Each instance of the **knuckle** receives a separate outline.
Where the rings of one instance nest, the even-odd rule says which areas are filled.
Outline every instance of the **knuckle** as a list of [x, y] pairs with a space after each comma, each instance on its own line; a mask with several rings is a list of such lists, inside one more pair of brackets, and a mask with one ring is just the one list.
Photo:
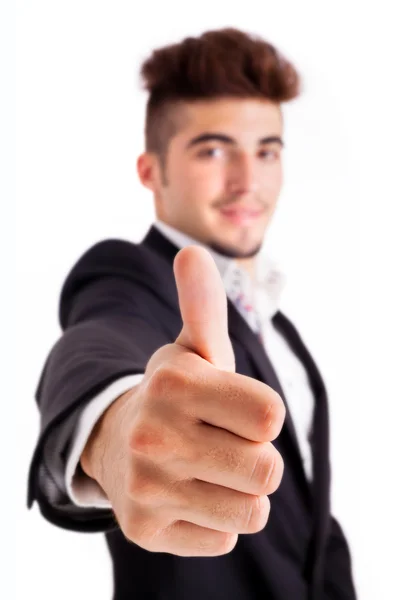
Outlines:
[[129, 436], [129, 447], [136, 459], [140, 457], [151, 462], [153, 466], [163, 465], [183, 456], [187, 454], [187, 443], [185, 434], [182, 428], [172, 423], [170, 415], [162, 414], [155, 414], [152, 410], [148, 409], [142, 409], [142, 413], [132, 429]]
[[270, 508], [270, 503], [268, 497], [260, 495], [261, 496], [252, 496], [248, 499], [247, 504], [246, 516], [245, 531], [247, 533], [255, 533], [262, 530], [265, 526], [269, 516]]
[[146, 390], [146, 399], [147, 401], [160, 398], [164, 396], [166, 388], [168, 375], [168, 368], [163, 365], [154, 370], [152, 374], [147, 383]]
[[268, 481], [265, 494], [271, 494], [277, 490], [282, 480], [284, 469], [284, 462], [281, 454], [274, 448], [274, 463], [273, 468], [268, 478]]
[[262, 495], [269, 494], [276, 490], [282, 478], [283, 470], [283, 461], [282, 457], [272, 444], [268, 443], [267, 449], [264, 448], [258, 455], [250, 477], [250, 483], [252, 487], [253, 493]]
[[263, 418], [259, 421], [266, 441], [273, 441], [279, 434], [283, 425], [286, 413], [285, 406], [282, 399], [277, 392], [271, 389], [270, 400], [264, 413]]
[[158, 428], [156, 428], [148, 423], [138, 423], [131, 432], [129, 438], [129, 448], [135, 453], [144, 455], [148, 455], [152, 452], [157, 440], [159, 440]]
[[127, 486], [127, 495], [132, 499], [143, 504], [150, 505], [155, 504], [158, 499], [163, 495], [163, 489], [159, 482], [158, 482], [148, 474], [143, 473], [140, 469], [133, 469], [128, 477]]
[[155, 370], [150, 379], [148, 385], [148, 394], [152, 399], [167, 398], [173, 398], [183, 393], [187, 388], [189, 377], [189, 372], [180, 364], [176, 362], [162, 365]]

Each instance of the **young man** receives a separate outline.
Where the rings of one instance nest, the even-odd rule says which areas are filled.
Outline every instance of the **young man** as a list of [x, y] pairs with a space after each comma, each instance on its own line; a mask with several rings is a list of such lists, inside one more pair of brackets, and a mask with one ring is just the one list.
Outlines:
[[155, 51], [141, 69], [149, 94], [146, 121], [146, 150], [138, 159], [139, 179], [153, 192], [157, 221], [140, 244], [110, 239], [94, 245], [77, 262], [64, 282], [60, 303], [60, 321], [64, 332], [49, 354], [35, 395], [42, 415], [41, 433], [31, 466], [29, 505], [36, 499], [45, 518], [60, 526], [81, 531], [105, 531], [114, 566], [115, 599], [183, 599], [348, 600], [355, 598], [348, 547], [339, 525], [330, 514], [327, 398], [324, 384], [315, 364], [292, 323], [278, 309], [283, 276], [272, 263], [259, 255], [265, 232], [273, 216], [282, 183], [283, 124], [280, 104], [299, 95], [299, 78], [293, 66], [268, 43], [233, 29], [213, 31]]

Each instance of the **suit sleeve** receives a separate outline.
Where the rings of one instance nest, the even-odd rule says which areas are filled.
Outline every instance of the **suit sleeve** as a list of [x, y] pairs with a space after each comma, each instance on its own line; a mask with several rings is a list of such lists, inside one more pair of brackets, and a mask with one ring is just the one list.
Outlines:
[[330, 530], [326, 550], [324, 590], [324, 600], [356, 600], [356, 594], [352, 575], [351, 564], [351, 558], [349, 548], [343, 532], [337, 520], [333, 517], [330, 518]]
[[[132, 281], [116, 276], [99, 276], [85, 281], [82, 277], [79, 286], [69, 286], [68, 296], [61, 300], [61, 323], [63, 332], [51, 350], [43, 367], [35, 395], [40, 415], [40, 430], [37, 443], [30, 466], [28, 488], [28, 508], [36, 501], [43, 516], [53, 524], [71, 530], [94, 532], [109, 530], [118, 526], [111, 510], [76, 506], [71, 500], [66, 489], [65, 472], [74, 432], [83, 410], [91, 400], [113, 382], [128, 375], [144, 373], [149, 358], [161, 346], [172, 341], [165, 328], [152, 316], [151, 301], [147, 302], [138, 286]], [[144, 310], [139, 307], [143, 302], [146, 306]]]

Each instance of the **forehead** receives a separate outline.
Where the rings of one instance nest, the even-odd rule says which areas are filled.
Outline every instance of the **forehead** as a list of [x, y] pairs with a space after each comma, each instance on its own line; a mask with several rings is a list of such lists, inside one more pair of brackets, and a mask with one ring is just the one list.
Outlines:
[[280, 106], [268, 100], [248, 99], [217, 99], [219, 100], [198, 101], [190, 103], [186, 103], [181, 107], [184, 117], [176, 137], [183, 141], [205, 131], [224, 133], [230, 135], [239, 141], [252, 142], [268, 135], [282, 135], [282, 119]]

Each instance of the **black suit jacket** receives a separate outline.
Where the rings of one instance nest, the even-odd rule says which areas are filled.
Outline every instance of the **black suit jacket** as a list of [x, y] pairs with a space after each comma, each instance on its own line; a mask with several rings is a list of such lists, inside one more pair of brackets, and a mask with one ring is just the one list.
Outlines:
[[[30, 468], [28, 506], [36, 500], [44, 517], [58, 526], [79, 531], [104, 531], [113, 562], [115, 600], [147, 599], [152, 600], [218, 600], [228, 598], [238, 600], [351, 600], [355, 598], [348, 547], [340, 526], [330, 514], [329, 501], [328, 411], [326, 390], [319, 371], [292, 323], [280, 311], [273, 317], [273, 324], [285, 337], [306, 368], [315, 397], [315, 405], [312, 444], [314, 472], [312, 485], [306, 479], [289, 410], [281, 433], [274, 443], [283, 456], [285, 468], [280, 488], [271, 496], [271, 512], [266, 528], [255, 534], [239, 535], [237, 544], [229, 554], [217, 557], [181, 557], [166, 553], [149, 552], [125, 539], [111, 511], [80, 508], [71, 503], [66, 493], [63, 476], [72, 433], [82, 410], [91, 399], [113, 381], [125, 375], [144, 372], [150, 356], [161, 346], [175, 340], [182, 326], [172, 265], [178, 249], [152, 227], [141, 244], [118, 240], [108, 240], [97, 243], [77, 261], [65, 281], [61, 292], [59, 316], [63, 333], [48, 355], [37, 387], [36, 398], [41, 415], [41, 430]], [[285, 401], [284, 393], [264, 348], [233, 305], [228, 300], [228, 324], [235, 355], [237, 372], [263, 381], [277, 391]]]

